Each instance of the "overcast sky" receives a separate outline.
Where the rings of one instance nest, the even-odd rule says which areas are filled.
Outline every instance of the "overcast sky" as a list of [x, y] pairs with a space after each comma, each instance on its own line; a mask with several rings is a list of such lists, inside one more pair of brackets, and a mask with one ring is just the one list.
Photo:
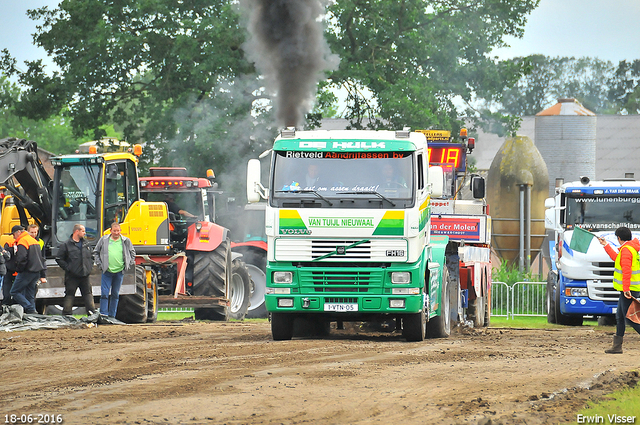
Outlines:
[[[612, 61], [640, 59], [640, 0], [541, 0], [540, 5], [528, 19], [523, 39], [510, 39], [511, 48], [494, 52], [502, 58], [507, 58], [537, 53], [549, 56], [589, 56]], [[25, 10], [45, 6], [56, 6], [59, 0], [0, 0], [3, 22], [0, 26], [0, 49], [8, 48], [12, 55], [18, 59], [18, 64], [22, 65], [23, 61], [44, 58], [44, 51], [33, 46], [31, 34], [35, 32], [35, 23], [27, 18]]]

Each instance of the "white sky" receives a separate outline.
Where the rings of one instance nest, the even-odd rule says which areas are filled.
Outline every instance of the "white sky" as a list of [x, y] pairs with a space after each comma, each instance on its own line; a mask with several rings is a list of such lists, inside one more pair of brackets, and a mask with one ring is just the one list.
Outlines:
[[[541, 0], [540, 5], [528, 19], [523, 39], [512, 39], [508, 41], [512, 48], [499, 50], [495, 52], [501, 59], [538, 53], [550, 56], [589, 56], [611, 61], [615, 64], [621, 60], [629, 60], [640, 59], [640, 0]], [[26, 17], [26, 10], [46, 6], [56, 6], [59, 0], [0, 0], [0, 8], [3, 23], [0, 27], [0, 49], [8, 48], [11, 54], [18, 59], [18, 66], [22, 65], [24, 60], [45, 59], [44, 51], [32, 45], [32, 37], [36, 24]]]
[[507, 41], [511, 48], [497, 51], [498, 56], [503, 59], [534, 54], [542, 54], [548, 56], [573, 56], [577, 57], [588, 56], [610, 61], [616, 64], [622, 60], [632, 61], [640, 58], [640, 0], [541, 0], [539, 6], [529, 16], [522, 39], [511, 38]]

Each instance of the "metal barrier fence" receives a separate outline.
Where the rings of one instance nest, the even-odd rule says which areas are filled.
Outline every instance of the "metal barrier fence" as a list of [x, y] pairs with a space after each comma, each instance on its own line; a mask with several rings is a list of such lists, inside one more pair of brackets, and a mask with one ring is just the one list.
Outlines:
[[515, 283], [511, 286], [503, 282], [496, 282], [492, 282], [491, 313], [492, 316], [500, 316], [509, 318], [516, 316], [547, 316], [546, 288], [546, 282], [532, 282], [524, 281]]
[[[547, 316], [546, 291], [546, 282], [529, 282], [527, 281], [517, 282], [510, 286], [504, 282], [492, 281], [491, 308], [491, 315], [495, 317], [507, 317], [507, 319], [514, 316]], [[158, 312], [193, 312], [193, 308], [160, 308]]]

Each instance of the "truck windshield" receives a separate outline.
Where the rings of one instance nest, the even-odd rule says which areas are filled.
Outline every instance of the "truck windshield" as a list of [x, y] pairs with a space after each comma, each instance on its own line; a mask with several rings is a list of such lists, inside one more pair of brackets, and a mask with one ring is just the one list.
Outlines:
[[59, 182], [54, 192], [56, 209], [55, 214], [55, 233], [57, 241], [65, 241], [72, 235], [74, 224], [80, 224], [85, 226], [86, 233], [85, 238], [90, 242], [96, 242], [99, 235], [99, 215], [96, 211], [98, 179], [100, 172], [100, 164], [78, 164], [63, 167], [56, 170], [59, 178], [55, 180]]
[[577, 197], [567, 197], [566, 204], [566, 218], [565, 223], [568, 229], [576, 225], [585, 229], [602, 230], [614, 230], [621, 226], [625, 226], [631, 229], [640, 229], [640, 197], [634, 196], [622, 196], [618, 195], [606, 196], [596, 196], [585, 195]]
[[414, 156], [412, 152], [307, 152], [275, 151], [274, 158], [270, 200], [273, 206], [282, 207], [353, 208], [392, 208], [401, 209], [413, 205], [414, 181]]

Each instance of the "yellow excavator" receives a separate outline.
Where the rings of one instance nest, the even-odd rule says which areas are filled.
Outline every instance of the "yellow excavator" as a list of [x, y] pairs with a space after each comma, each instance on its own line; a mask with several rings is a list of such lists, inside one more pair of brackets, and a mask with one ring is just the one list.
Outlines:
[[[61, 305], [64, 295], [64, 272], [55, 261], [58, 246], [70, 237], [75, 224], [85, 225], [87, 242], [94, 246], [101, 236], [108, 233], [114, 220], [121, 224], [122, 234], [130, 238], [136, 251], [136, 268], [125, 272], [116, 319], [129, 323], [153, 322], [157, 319], [159, 277], [149, 259], [159, 255], [185, 255], [175, 251], [171, 238], [170, 223], [167, 204], [163, 202], [147, 202], [140, 198], [137, 164], [142, 150], [138, 144], [129, 152], [98, 153], [94, 150], [87, 154], [64, 155], [50, 158], [55, 172], [51, 179], [39, 157], [36, 143], [24, 139], [9, 138], [0, 140], [0, 184], [5, 187], [0, 224], [0, 244], [12, 243], [11, 228], [18, 223], [24, 227], [33, 222], [39, 225], [44, 243], [43, 251], [47, 265], [47, 282], [40, 285], [36, 297], [37, 307], [42, 312], [47, 305]], [[167, 302], [185, 306], [185, 298], [197, 300], [200, 306], [217, 309], [224, 318], [229, 305], [228, 293], [200, 293], [195, 297], [188, 293], [186, 285], [180, 285]], [[228, 239], [223, 252], [210, 253], [223, 267], [222, 274], [227, 282], [231, 280], [230, 271], [223, 268], [231, 262]], [[94, 297], [100, 297], [100, 271], [95, 266], [90, 278]]]

